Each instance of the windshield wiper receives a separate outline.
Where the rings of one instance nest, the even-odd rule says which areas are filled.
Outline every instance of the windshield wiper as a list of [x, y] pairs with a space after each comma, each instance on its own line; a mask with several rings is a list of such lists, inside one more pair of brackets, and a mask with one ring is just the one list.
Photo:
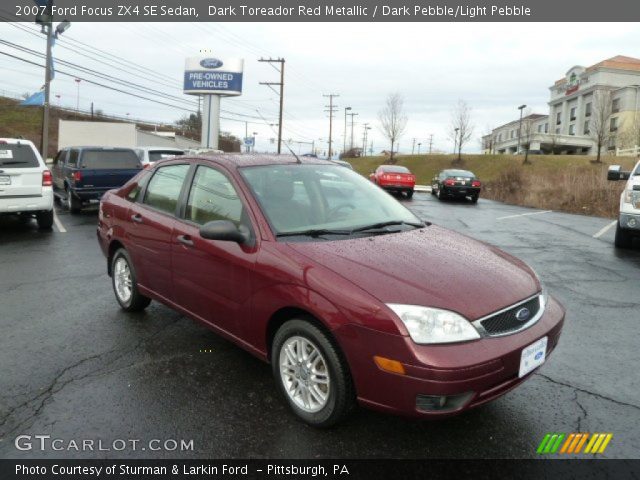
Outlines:
[[290, 232], [283, 232], [276, 235], [278, 237], [301, 236], [317, 237], [325, 235], [350, 235], [352, 232], [348, 230], [341, 230], [319, 229], [311, 229], [307, 230]]
[[351, 232], [362, 232], [370, 230], [376, 230], [381, 229], [388, 226], [394, 226], [398, 225], [399, 226], [406, 225], [411, 226], [417, 228], [421, 228], [425, 226], [425, 223], [408, 222], [396, 220], [394, 221], [389, 221], [376, 223], [357, 228], [352, 230]]

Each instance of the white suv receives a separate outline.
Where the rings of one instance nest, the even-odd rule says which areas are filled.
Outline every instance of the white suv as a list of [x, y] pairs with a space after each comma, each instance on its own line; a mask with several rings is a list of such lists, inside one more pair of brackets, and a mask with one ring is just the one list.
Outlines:
[[185, 151], [180, 149], [167, 147], [142, 147], [134, 149], [136, 152], [144, 168], [148, 168], [160, 160], [163, 160], [167, 158], [172, 158], [176, 156], [180, 156], [185, 154]]
[[52, 175], [33, 143], [27, 140], [19, 139], [0, 139], [0, 215], [17, 214], [24, 216], [35, 216], [40, 229], [51, 229], [54, 220], [53, 205]]
[[621, 171], [621, 167], [617, 165], [610, 166], [608, 172], [608, 180], [627, 180], [624, 190], [621, 195], [619, 220], [616, 228], [615, 243], [616, 247], [625, 248], [630, 248], [632, 245], [633, 237], [640, 237], [640, 162], [638, 162], [632, 172], [627, 172]]

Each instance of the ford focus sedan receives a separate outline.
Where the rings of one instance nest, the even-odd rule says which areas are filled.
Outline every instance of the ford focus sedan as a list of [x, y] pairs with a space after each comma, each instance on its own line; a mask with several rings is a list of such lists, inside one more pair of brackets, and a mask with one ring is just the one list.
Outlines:
[[495, 399], [523, 382], [546, 361], [556, 346], [564, 320], [564, 308], [544, 291], [535, 273], [521, 261], [496, 248], [422, 220], [368, 180], [353, 171], [325, 160], [284, 156], [224, 155], [198, 158], [177, 158], [160, 162], [104, 196], [100, 205], [98, 235], [118, 304], [126, 311], [140, 311], [154, 299], [201, 323], [271, 365], [277, 387], [295, 415], [309, 424], [326, 427], [339, 421], [357, 404], [390, 413], [433, 419], [456, 414]]

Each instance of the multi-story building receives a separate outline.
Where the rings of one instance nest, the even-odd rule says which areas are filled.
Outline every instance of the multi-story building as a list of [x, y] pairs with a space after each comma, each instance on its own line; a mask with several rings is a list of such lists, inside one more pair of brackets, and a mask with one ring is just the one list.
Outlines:
[[483, 150], [487, 153], [516, 153], [520, 143], [522, 149], [528, 146], [530, 152], [565, 154], [597, 154], [597, 143], [594, 128], [605, 131], [595, 126], [606, 121], [605, 143], [602, 148], [602, 152], [620, 147], [632, 147], [639, 144], [640, 136], [639, 119], [640, 59], [622, 56], [616, 56], [586, 68], [581, 66], [573, 66], [563, 78], [557, 81], [550, 88], [549, 115], [534, 114], [524, 117], [521, 124], [519, 119], [497, 128], [483, 138]]

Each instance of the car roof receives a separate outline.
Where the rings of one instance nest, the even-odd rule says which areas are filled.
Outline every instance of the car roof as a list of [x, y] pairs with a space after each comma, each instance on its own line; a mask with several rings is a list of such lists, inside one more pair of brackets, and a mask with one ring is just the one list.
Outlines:
[[29, 140], [25, 139], [15, 138], [0, 138], [0, 145], [1, 143], [10, 144], [27, 144], [33, 146], [34, 146], [33, 142]]
[[89, 149], [94, 150], [115, 150], [124, 151], [122, 150], [134, 151], [134, 148], [126, 147], [120, 147], [100, 146], [96, 146], [86, 145], [84, 146], [68, 146], [63, 148], [62, 150], [76, 149], [83, 150]]
[[472, 172], [467, 170], [459, 169], [446, 169], [442, 171], [443, 173], [460, 174], [469, 174], [473, 176], [475, 176], [476, 175]]
[[152, 146], [143, 146], [141, 147], [135, 147], [135, 149], [144, 151], [159, 150], [168, 151], [183, 152], [187, 149], [183, 149], [175, 147]]
[[180, 161], [187, 161], [210, 160], [222, 165], [230, 169], [236, 169], [246, 167], [272, 165], [294, 165], [298, 163], [308, 165], [331, 165], [336, 166], [335, 162], [316, 158], [299, 156], [299, 162], [295, 156], [286, 154], [277, 155], [275, 154], [251, 154], [226, 153], [222, 154], [198, 155], [188, 155], [180, 157]]

